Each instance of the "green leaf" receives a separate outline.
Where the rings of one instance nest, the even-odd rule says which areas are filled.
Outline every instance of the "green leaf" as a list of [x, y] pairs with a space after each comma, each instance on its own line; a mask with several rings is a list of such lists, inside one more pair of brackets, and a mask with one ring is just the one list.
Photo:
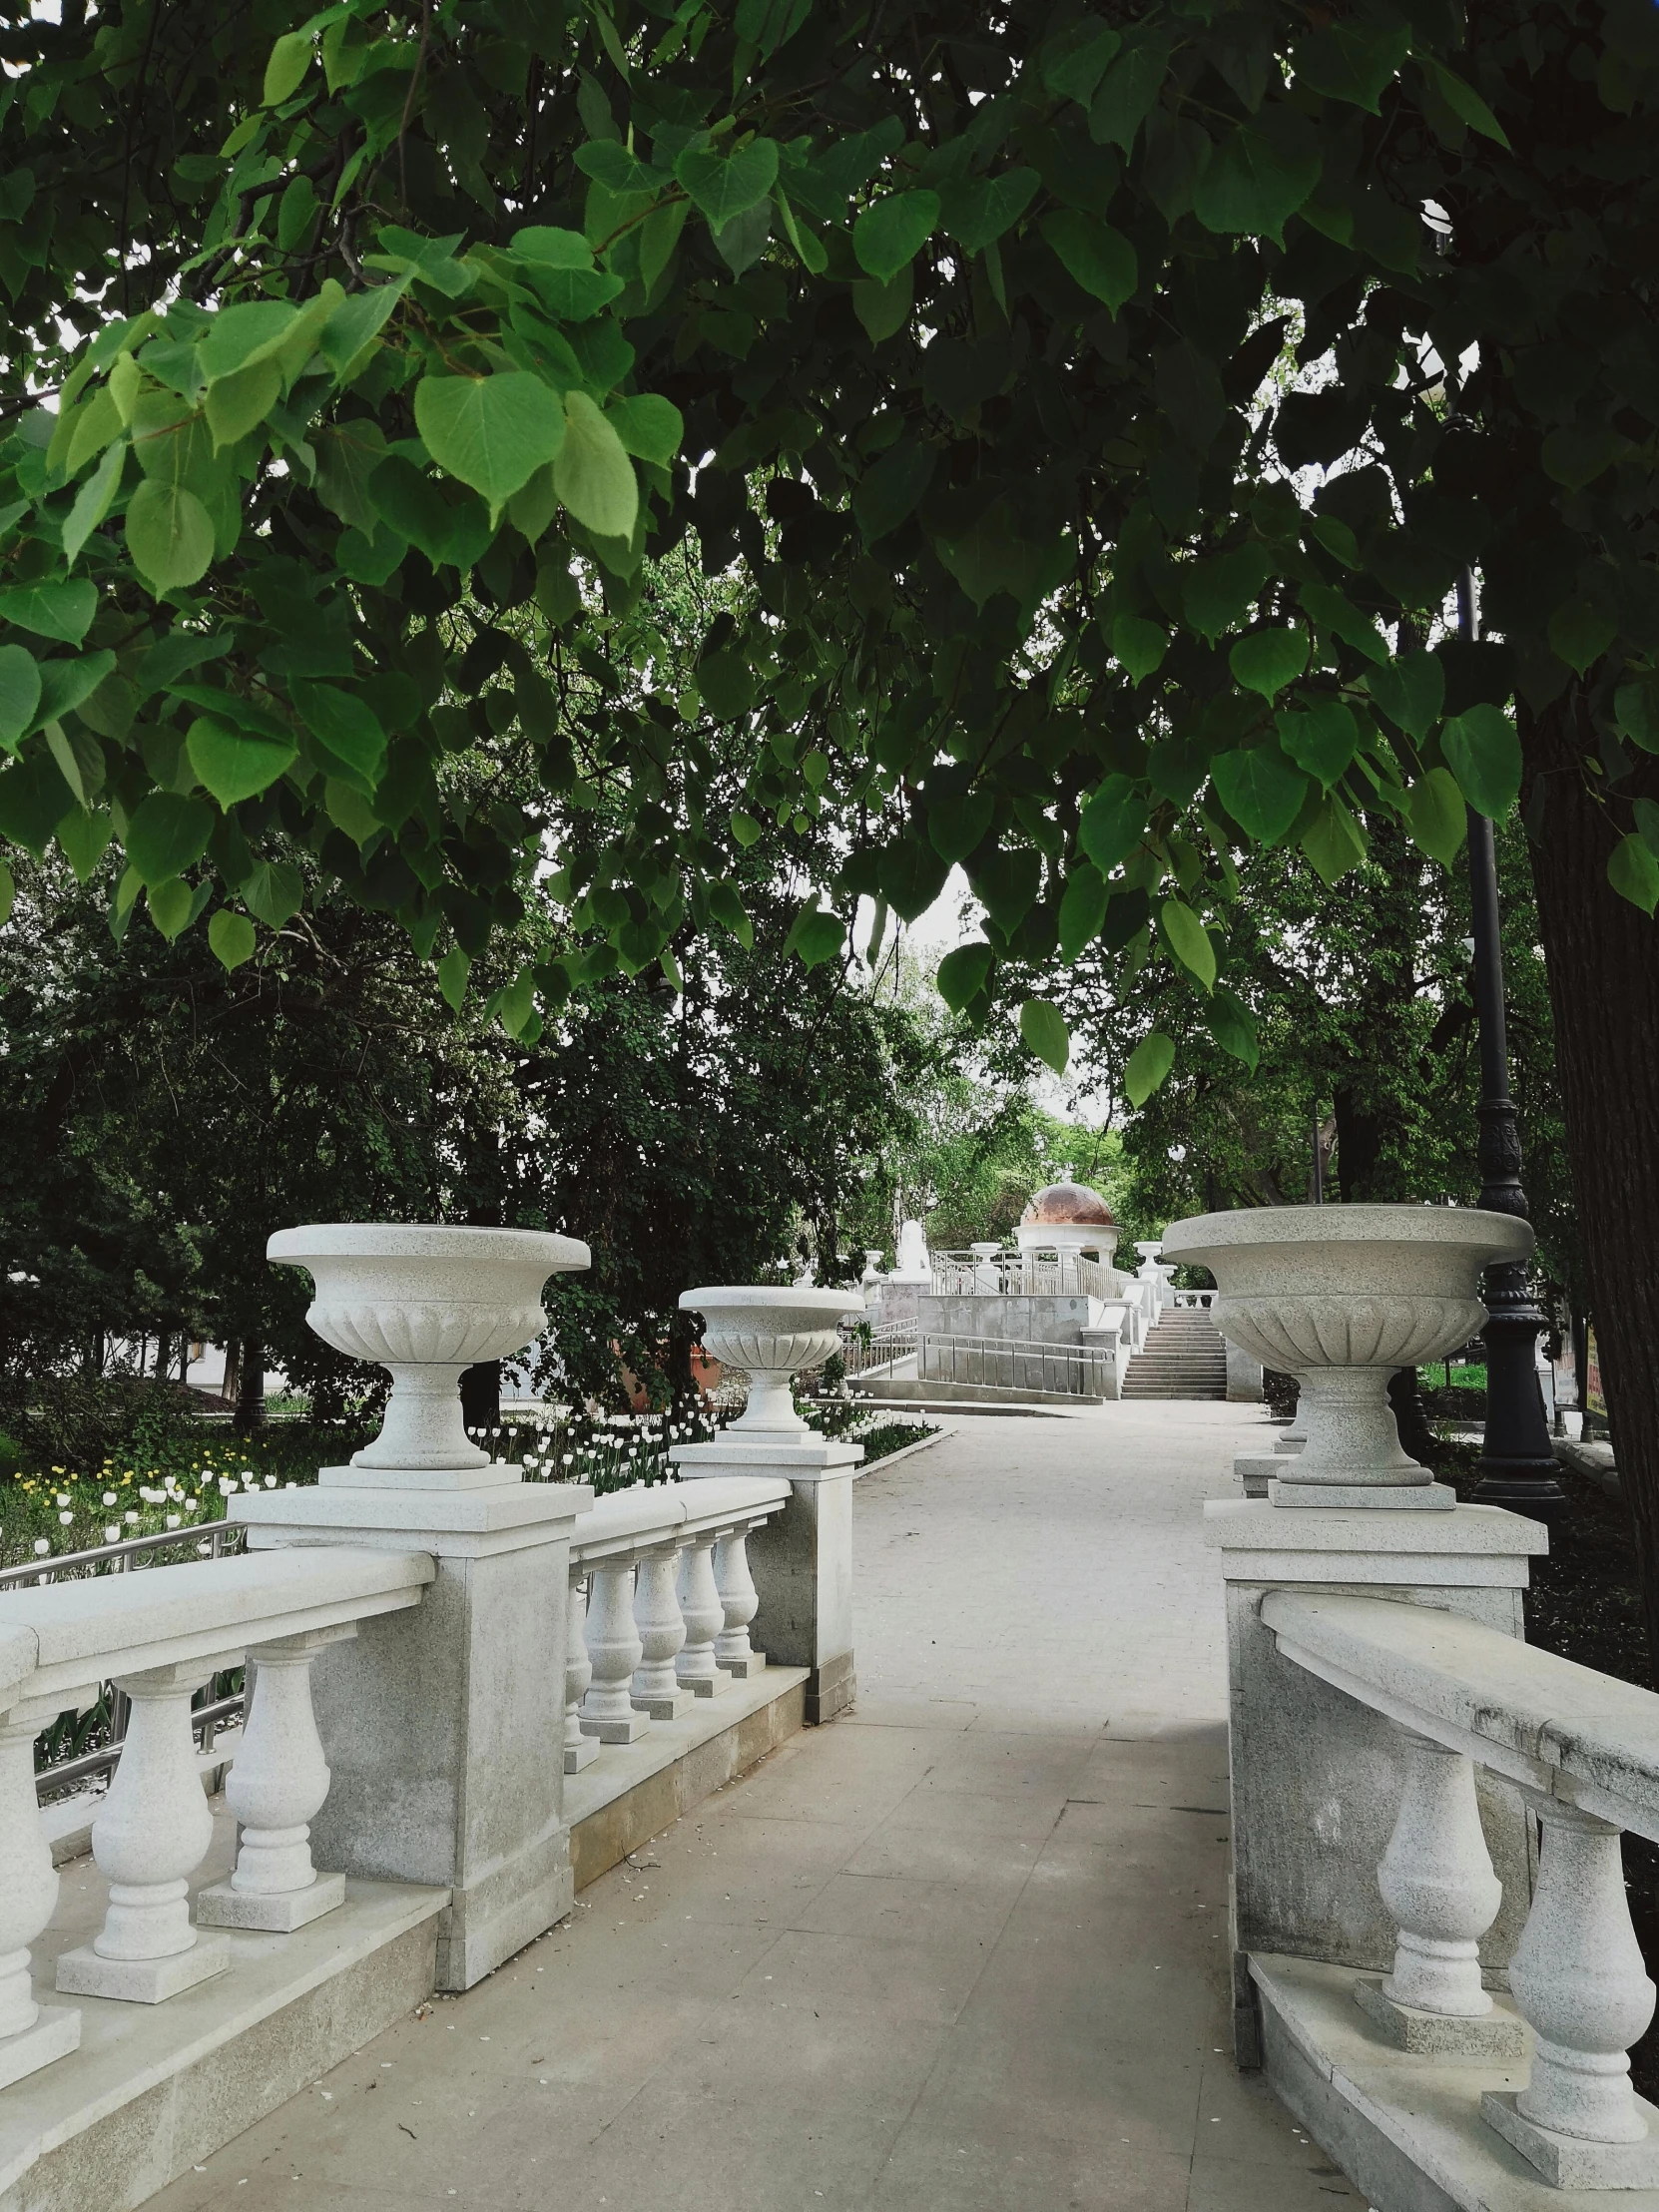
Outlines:
[[215, 956], [228, 971], [233, 971], [252, 957], [256, 948], [256, 930], [248, 917], [222, 906], [211, 917], [208, 927], [209, 944]]
[[1236, 681], [1245, 688], [1271, 701], [1306, 669], [1309, 656], [1309, 637], [1302, 628], [1267, 628], [1249, 634], [1232, 646], [1228, 663]]
[[471, 289], [476, 276], [473, 269], [457, 261], [455, 255], [465, 233], [436, 238], [426, 237], [397, 225], [382, 225], [378, 237], [383, 253], [363, 256], [365, 266], [389, 271], [423, 282], [449, 298], [459, 298]]
[[928, 839], [940, 857], [952, 864], [966, 858], [978, 848], [991, 829], [995, 814], [995, 804], [987, 793], [971, 793], [954, 798], [940, 798], [929, 803], [927, 815]]
[[176, 939], [190, 923], [196, 906], [197, 892], [195, 887], [176, 878], [171, 878], [147, 887], [147, 904], [151, 919], [161, 934], [170, 942]]
[[9, 918], [15, 898], [15, 881], [10, 868], [4, 861], [0, 859], [0, 928]]
[[708, 885], [709, 909], [712, 918], [728, 930], [747, 948], [754, 948], [754, 926], [737, 886], [729, 880], [718, 879]]
[[650, 198], [665, 189], [666, 179], [643, 162], [617, 139], [597, 139], [579, 148], [574, 157], [577, 168], [607, 192], [619, 197]]
[[719, 720], [734, 720], [748, 713], [754, 703], [756, 686], [754, 673], [749, 661], [741, 652], [728, 648], [709, 653], [696, 667], [695, 678], [699, 692], [711, 713]]
[[492, 535], [487, 509], [475, 497], [460, 494], [451, 502], [436, 481], [424, 475], [400, 455], [393, 454], [373, 469], [368, 481], [368, 494], [380, 517], [399, 537], [416, 546], [435, 567], [448, 563], [464, 571], [481, 556]]
[[317, 200], [314, 184], [309, 176], [302, 172], [291, 180], [282, 193], [277, 212], [277, 244], [282, 253], [290, 253], [300, 244], [309, 230], [316, 214]]
[[135, 492], [126, 511], [125, 534], [128, 550], [142, 578], [155, 598], [198, 581], [213, 563], [215, 536], [212, 520], [201, 500], [189, 490], [157, 478], [146, 478]]
[[1419, 742], [1425, 739], [1438, 721], [1444, 700], [1444, 670], [1435, 654], [1418, 648], [1368, 674], [1365, 687], [1376, 704], [1400, 729]]
[[0, 773], [0, 835], [24, 846], [38, 858], [43, 856], [57, 823], [69, 812], [76, 800], [50, 753], [42, 751]]
[[1570, 490], [1579, 490], [1596, 480], [1611, 464], [1623, 442], [1610, 424], [1600, 421], [1576, 421], [1552, 429], [1543, 439], [1539, 457], [1547, 475]]
[[262, 105], [268, 107], [279, 106], [296, 91], [309, 69], [313, 55], [312, 37], [308, 29], [288, 32], [276, 40], [267, 64], [262, 94]]
[[1353, 646], [1377, 667], [1387, 666], [1389, 649], [1374, 621], [1354, 605], [1342, 591], [1310, 577], [1301, 583], [1300, 596], [1307, 611], [1314, 620]]
[[0, 746], [14, 752], [21, 740], [34, 725], [42, 689], [40, 669], [32, 655], [20, 645], [0, 646]]
[[413, 411], [420, 436], [436, 465], [481, 495], [489, 505], [493, 524], [507, 498], [523, 486], [538, 467], [555, 460], [566, 442], [566, 414], [554, 392], [534, 374], [515, 369], [480, 378], [423, 376], [415, 390]]
[[749, 145], [726, 157], [690, 146], [680, 154], [674, 165], [675, 177], [712, 228], [717, 231], [767, 198], [779, 176], [779, 146], [773, 139], [758, 138]]
[[1259, 1064], [1260, 1050], [1255, 1019], [1247, 1007], [1226, 987], [1218, 984], [1207, 1009], [1208, 1026], [1217, 1043], [1233, 1057], [1242, 1061], [1253, 1074]]
[[216, 451], [240, 441], [261, 423], [282, 394], [282, 374], [278, 362], [271, 357], [251, 363], [209, 385], [205, 403], [207, 418], [213, 433]]
[[1106, 72], [1090, 105], [1089, 134], [1096, 144], [1116, 144], [1127, 156], [1162, 87], [1176, 36], [1171, 28], [1165, 27], [1137, 26], [1127, 34], [1122, 51]]
[[1509, 151], [1510, 143], [1488, 105], [1474, 89], [1434, 60], [1419, 55], [1418, 61], [1426, 76], [1452, 111], [1464, 124]]
[[1652, 916], [1659, 905], [1659, 863], [1640, 834], [1631, 833], [1624, 836], [1614, 848], [1607, 865], [1607, 878], [1617, 893]]
[[741, 276], [760, 259], [770, 238], [773, 209], [772, 201], [763, 201], [712, 233], [715, 247], [735, 276]]
[[755, 844], [762, 835], [762, 827], [755, 817], [743, 810], [733, 811], [730, 820], [730, 826], [734, 838], [741, 847], [747, 848]]
[[1299, 38], [1292, 47], [1292, 64], [1298, 86], [1379, 115], [1381, 95], [1400, 67], [1409, 44], [1409, 29], [1403, 24], [1374, 27], [1350, 21], [1330, 23]]
[[259, 299], [229, 306], [216, 315], [196, 347], [203, 375], [211, 382], [229, 377], [249, 365], [264, 362], [276, 353], [299, 318], [299, 310], [291, 303]]
[[97, 611], [98, 591], [90, 581], [83, 580], [44, 580], [0, 590], [0, 622], [8, 622], [43, 637], [79, 645]]
[[128, 449], [124, 440], [108, 446], [98, 467], [80, 488], [63, 528], [63, 550], [66, 563], [73, 565], [92, 533], [105, 518], [114, 499], [124, 468]]
[[1317, 140], [1279, 142], [1254, 124], [1244, 124], [1222, 141], [1194, 189], [1194, 211], [1204, 227], [1216, 234], [1253, 237], [1265, 235], [1282, 247], [1284, 223], [1303, 205], [1319, 180], [1322, 167]]
[[913, 271], [907, 262], [890, 282], [861, 281], [852, 283], [851, 295], [855, 313], [871, 342], [877, 345], [905, 325], [913, 303]]
[[55, 831], [58, 841], [68, 857], [78, 881], [84, 884], [91, 879], [111, 841], [113, 833], [113, 819], [106, 811], [94, 814], [84, 808], [73, 809], [57, 824]]
[[1131, 1106], [1139, 1109], [1164, 1082], [1174, 1064], [1176, 1046], [1166, 1034], [1154, 1031], [1144, 1038], [1131, 1055], [1124, 1072], [1125, 1094]]
[[1608, 649], [1617, 633], [1617, 622], [1605, 609], [1582, 597], [1573, 597], [1554, 610], [1548, 622], [1548, 640], [1551, 651], [1581, 676]]
[[1072, 962], [1097, 938], [1104, 923], [1109, 894], [1105, 878], [1094, 864], [1085, 861], [1073, 866], [1068, 872], [1058, 915], [1058, 940], [1062, 957]]
[[273, 929], [278, 929], [301, 909], [304, 884], [297, 868], [286, 862], [258, 860], [246, 878], [237, 888], [242, 901], [257, 918]]
[[785, 947], [786, 955], [793, 950], [809, 970], [840, 955], [845, 939], [845, 929], [841, 918], [832, 912], [817, 907], [806, 907], [798, 916]]
[[1139, 842], [1148, 825], [1147, 803], [1127, 777], [1116, 773], [1107, 776], [1081, 809], [1078, 830], [1079, 843], [1104, 878], [1120, 865]]
[[1063, 1076], [1069, 1060], [1070, 1042], [1067, 1026], [1059, 1010], [1049, 1003], [1038, 999], [1028, 999], [1021, 1004], [1019, 1019], [1021, 1037], [1030, 1051], [1052, 1069], [1057, 1076]]
[[1348, 807], [1335, 795], [1330, 795], [1302, 838], [1302, 849], [1325, 883], [1332, 886], [1346, 873], [1365, 859], [1369, 846], [1365, 834]]
[[600, 536], [630, 538], [638, 515], [638, 485], [633, 466], [615, 428], [586, 393], [572, 389], [565, 397], [566, 434], [554, 461], [554, 483], [562, 502], [576, 520]]
[[961, 1012], [982, 990], [994, 965], [995, 955], [990, 945], [981, 940], [975, 940], [956, 948], [940, 961], [936, 976], [936, 984], [940, 994], [954, 1012]]
[[859, 215], [853, 227], [852, 242], [855, 260], [871, 278], [884, 286], [908, 266], [939, 221], [940, 197], [932, 191], [914, 190], [883, 195]]
[[1040, 179], [1036, 169], [1018, 166], [992, 177], [978, 178], [967, 175], [940, 186], [940, 225], [966, 253], [973, 256], [1003, 236], [1022, 215], [1039, 189]]
[[187, 738], [187, 754], [198, 779], [224, 809], [263, 793], [280, 778], [297, 758], [296, 749], [203, 716], [192, 723]]
[[1112, 622], [1111, 643], [1113, 656], [1136, 683], [1157, 671], [1167, 653], [1170, 641], [1168, 633], [1157, 624], [1139, 616], [1120, 614]]
[[1522, 770], [1521, 752], [1516, 730], [1506, 715], [1494, 705], [1481, 703], [1443, 724], [1440, 743], [1446, 762], [1470, 807], [1494, 820], [1504, 816], [1518, 799]]
[[867, 468], [852, 493], [852, 510], [866, 544], [874, 542], [893, 530], [912, 513], [928, 489], [938, 464], [938, 447], [922, 440], [906, 438], [891, 446]]
[[1287, 831], [1300, 814], [1309, 790], [1308, 778], [1288, 761], [1278, 744], [1272, 742], [1224, 753], [1211, 762], [1211, 774], [1217, 790], [1230, 815], [1249, 835], [1261, 842], [1272, 843]]
[[318, 333], [317, 348], [339, 382], [348, 382], [408, 286], [407, 276], [390, 282], [352, 293], [340, 305], [334, 308]]
[[1241, 620], [1248, 609], [1259, 597], [1272, 568], [1272, 558], [1260, 543], [1248, 543], [1222, 555], [1188, 562], [1182, 572], [1182, 602], [1187, 621], [1211, 643]]
[[1620, 685], [1615, 693], [1614, 712], [1619, 731], [1631, 742], [1648, 753], [1659, 753], [1659, 675], [1650, 674], [1633, 678]]
[[739, 0], [735, 24], [738, 39], [756, 48], [759, 59], [764, 62], [798, 32], [811, 17], [813, 0]]
[[452, 1010], [458, 1012], [465, 996], [471, 963], [469, 955], [457, 944], [437, 963], [436, 972], [441, 994]]
[[1359, 727], [1351, 710], [1338, 699], [1316, 698], [1306, 710], [1282, 710], [1275, 716], [1275, 725], [1283, 750], [1297, 766], [1327, 789], [1338, 782], [1350, 766], [1359, 747]]
[[1213, 989], [1217, 973], [1215, 946], [1202, 921], [1182, 900], [1173, 897], [1162, 901], [1158, 914], [1160, 932], [1177, 960], [1200, 984], [1207, 993]]
[[1113, 316], [1135, 290], [1138, 279], [1137, 258], [1132, 244], [1112, 227], [1078, 210], [1063, 207], [1043, 216], [1037, 228], [1080, 287], [1106, 302]]
[[203, 801], [168, 792], [152, 792], [131, 816], [124, 840], [128, 857], [146, 888], [153, 888], [176, 876], [205, 854], [214, 829], [214, 811]]
[[1087, 108], [1105, 70], [1121, 49], [1123, 39], [1116, 30], [1095, 16], [1085, 16], [1064, 26], [1047, 40], [1042, 51], [1040, 73], [1043, 86], [1056, 97], [1070, 99]]
[[56, 658], [39, 664], [41, 691], [35, 715], [36, 724], [56, 722], [81, 707], [115, 670], [117, 658], [108, 649], [74, 658]]
[[1413, 840], [1446, 868], [1453, 866], [1466, 834], [1466, 808], [1463, 795], [1451, 773], [1443, 767], [1432, 767], [1407, 790], [1406, 802], [1408, 827]]
[[345, 773], [343, 779], [370, 797], [385, 765], [386, 735], [372, 708], [360, 696], [320, 682], [293, 679], [288, 686], [293, 705], [315, 740]]
[[612, 423], [627, 453], [664, 467], [671, 466], [684, 438], [684, 419], [677, 405], [660, 394], [646, 393], [632, 396], [613, 398], [606, 409], [606, 419]]

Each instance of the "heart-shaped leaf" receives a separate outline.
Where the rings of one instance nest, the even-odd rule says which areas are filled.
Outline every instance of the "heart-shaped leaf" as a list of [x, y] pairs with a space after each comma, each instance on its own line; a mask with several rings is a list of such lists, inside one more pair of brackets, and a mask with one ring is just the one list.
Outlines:
[[7, 622], [47, 638], [78, 645], [92, 622], [98, 603], [97, 589], [90, 581], [44, 580], [0, 590], [0, 622]]
[[779, 147], [775, 141], [759, 137], [747, 147], [725, 157], [704, 149], [686, 148], [675, 162], [675, 176], [693, 203], [717, 231], [767, 198], [779, 174]]
[[1231, 816], [1251, 837], [1269, 844], [1288, 831], [1300, 813], [1309, 791], [1308, 778], [1288, 761], [1276, 742], [1226, 752], [1211, 763], [1211, 772], [1217, 791]]
[[600, 537], [631, 538], [638, 512], [638, 484], [634, 469], [616, 429], [584, 391], [571, 390], [565, 399], [565, 435], [553, 464], [555, 489], [571, 516]]
[[256, 930], [247, 916], [223, 907], [213, 914], [207, 927], [210, 946], [216, 957], [227, 970], [233, 971], [252, 957], [256, 948]]
[[1106, 778], [1080, 811], [1078, 833], [1080, 845], [1103, 876], [1112, 874], [1139, 842], [1148, 825], [1148, 809], [1145, 801], [1128, 778], [1114, 773]]
[[980, 939], [955, 948], [940, 961], [936, 977], [937, 989], [953, 1011], [960, 1012], [983, 988], [994, 964], [995, 955], [991, 946]]
[[1162, 1085], [1174, 1064], [1175, 1050], [1173, 1040], [1163, 1033], [1154, 1031], [1144, 1038], [1131, 1055], [1124, 1072], [1124, 1092], [1132, 1107], [1139, 1108]]
[[1037, 228], [1081, 288], [1105, 302], [1113, 315], [1133, 295], [1139, 278], [1136, 252], [1129, 240], [1106, 223], [1073, 208], [1057, 209], [1043, 217]]
[[14, 752], [22, 738], [34, 725], [42, 689], [40, 669], [34, 658], [24, 647], [15, 644], [0, 647], [0, 746]]
[[1308, 633], [1299, 628], [1267, 628], [1250, 633], [1232, 647], [1228, 662], [1236, 681], [1243, 687], [1271, 700], [1307, 669], [1309, 653]]
[[479, 377], [423, 377], [415, 389], [414, 412], [421, 439], [437, 465], [486, 499], [494, 522], [506, 500], [524, 485], [537, 469], [558, 457], [567, 437], [567, 415], [556, 394], [537, 376], [521, 369]]
[[1074, 960], [1097, 938], [1104, 923], [1109, 895], [1106, 880], [1095, 866], [1086, 861], [1074, 866], [1068, 873], [1058, 915], [1058, 937], [1061, 954], [1068, 961]]
[[1199, 983], [1207, 993], [1214, 988], [1217, 972], [1215, 947], [1202, 921], [1181, 899], [1171, 897], [1163, 901], [1159, 910], [1160, 932], [1177, 960]]
[[192, 723], [187, 738], [187, 753], [198, 779], [224, 809], [263, 793], [280, 778], [298, 757], [295, 748], [203, 716]]
[[1497, 706], [1482, 702], [1446, 722], [1441, 732], [1441, 746], [1446, 763], [1468, 802], [1476, 811], [1494, 820], [1504, 816], [1518, 799], [1522, 770], [1521, 750], [1514, 726]]
[[855, 260], [871, 278], [884, 286], [906, 268], [939, 221], [940, 196], [926, 189], [884, 194], [858, 216], [853, 228], [852, 243]]
[[1064, 1019], [1057, 1008], [1044, 1000], [1028, 999], [1020, 1007], [1019, 1024], [1022, 1038], [1029, 1049], [1058, 1075], [1065, 1073], [1070, 1054], [1069, 1032]]
[[124, 841], [129, 860], [148, 889], [178, 875], [206, 852], [213, 830], [214, 811], [202, 800], [169, 792], [152, 792], [131, 816]]
[[1406, 797], [1407, 819], [1411, 835], [1416, 843], [1448, 869], [1454, 862], [1466, 835], [1467, 820], [1464, 797], [1451, 773], [1443, 767], [1431, 768], [1409, 788]]

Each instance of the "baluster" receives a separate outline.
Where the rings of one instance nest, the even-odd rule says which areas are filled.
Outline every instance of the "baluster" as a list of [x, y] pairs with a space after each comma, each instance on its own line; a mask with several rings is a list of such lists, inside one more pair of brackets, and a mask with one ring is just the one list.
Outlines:
[[636, 1742], [651, 1725], [650, 1715], [633, 1707], [630, 1683], [643, 1651], [635, 1623], [633, 1609], [634, 1561], [626, 1555], [590, 1562], [586, 1640], [592, 1675], [579, 1713], [582, 1733], [612, 1745]]
[[221, 1934], [201, 1937], [189, 1919], [188, 1879], [213, 1844], [213, 1819], [198, 1772], [190, 1700], [205, 1677], [235, 1662], [234, 1656], [151, 1669], [125, 1678], [115, 1686], [131, 1699], [129, 1727], [112, 1786], [92, 1826], [93, 1857], [110, 1884], [107, 1918], [92, 1943], [60, 1955], [56, 1980], [59, 1991], [155, 2003], [223, 1970], [231, 1963], [228, 1938]]
[[317, 1872], [310, 1857], [309, 1824], [326, 1799], [330, 1777], [315, 1723], [310, 1680], [311, 1660], [327, 1645], [356, 1636], [354, 1623], [275, 1640], [249, 1650], [248, 1660], [258, 1667], [242, 1741], [225, 1788], [226, 1802], [243, 1829], [237, 1863], [229, 1882], [203, 1890], [197, 1899], [197, 1925], [290, 1934], [344, 1903], [344, 1874]]
[[568, 1593], [565, 1686], [564, 1772], [568, 1777], [582, 1771], [599, 1757], [599, 1741], [582, 1733], [579, 1710], [593, 1673], [586, 1645], [587, 1602], [585, 1589], [586, 1569], [576, 1561], [571, 1562]]
[[715, 1644], [715, 1662], [735, 1679], [751, 1679], [766, 1669], [766, 1655], [753, 1650], [749, 1630], [759, 1608], [759, 1598], [747, 1557], [747, 1538], [756, 1523], [747, 1523], [723, 1534], [717, 1541], [714, 1553], [714, 1574], [725, 1622]]
[[1392, 1970], [1383, 1980], [1366, 1977], [1355, 1984], [1356, 2000], [1396, 2046], [1418, 2053], [1486, 2055], [1495, 2060], [1521, 2057], [1525, 2048], [1522, 2024], [1507, 2012], [1496, 2012], [1481, 1982], [1477, 1945], [1497, 1914], [1503, 1890], [1492, 1869], [1480, 1822], [1470, 1759], [1402, 1729], [1407, 1769], [1395, 1826], [1378, 1872], [1380, 1894], [1399, 1929]]
[[1540, 1821], [1540, 1870], [1529, 1916], [1510, 1964], [1511, 1993], [1537, 2037], [1528, 2086], [1519, 2092], [1487, 2091], [1480, 2100], [1483, 2116], [1557, 2187], [1653, 2188], [1659, 2175], [1659, 2113], [1632, 2091], [1627, 2053], [1654, 2017], [1655, 1995], [1632, 1928], [1622, 1872], [1621, 1832], [1616, 1825], [1528, 1789], [1522, 1792]]
[[0, 2088], [78, 2048], [82, 2034], [79, 2008], [40, 2004], [33, 1996], [29, 1947], [50, 1922], [58, 1899], [59, 1881], [39, 1815], [34, 1768], [34, 1742], [42, 1716], [24, 1718], [15, 1713], [0, 1721]]
[[701, 1698], [711, 1698], [731, 1689], [733, 1678], [717, 1665], [714, 1640], [724, 1624], [725, 1615], [713, 1568], [714, 1532], [691, 1537], [682, 1556], [678, 1597], [685, 1624], [685, 1643], [678, 1662], [679, 1681]]
[[632, 1704], [659, 1722], [679, 1719], [694, 1703], [693, 1691], [678, 1684], [675, 1663], [686, 1641], [687, 1629], [676, 1594], [675, 1573], [680, 1544], [675, 1540], [656, 1545], [640, 1555], [633, 1613], [643, 1656], [632, 1677]]

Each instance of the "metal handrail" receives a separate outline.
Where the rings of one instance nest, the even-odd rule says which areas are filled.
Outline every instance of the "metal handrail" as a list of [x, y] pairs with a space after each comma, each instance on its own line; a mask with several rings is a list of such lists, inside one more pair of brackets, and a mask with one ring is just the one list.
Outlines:
[[[917, 1374], [919, 1381], [957, 1382], [1019, 1389], [1032, 1388], [1047, 1389], [1050, 1365], [1066, 1377], [1059, 1386], [1060, 1395], [1107, 1395], [1104, 1386], [1092, 1391], [1086, 1385], [1090, 1379], [1101, 1385], [1111, 1358], [1104, 1347], [1074, 1343], [1067, 1344], [929, 1334], [918, 1339]], [[1019, 1379], [1016, 1369], [1035, 1362], [1041, 1379], [1036, 1382]], [[980, 1375], [958, 1376], [959, 1363], [972, 1367], [977, 1360]], [[1005, 1380], [999, 1373], [994, 1382], [985, 1371], [992, 1366], [1008, 1368]], [[949, 1364], [949, 1373], [941, 1373], [937, 1364], [941, 1351]]]
[[47, 1555], [14, 1567], [0, 1569], [0, 1589], [21, 1586], [48, 1586], [74, 1569], [95, 1573], [100, 1563], [123, 1561], [116, 1571], [125, 1571], [126, 1559], [164, 1548], [208, 1542], [208, 1556], [219, 1558], [245, 1547], [246, 1530], [243, 1525], [216, 1520], [168, 1531], [68, 1553]]

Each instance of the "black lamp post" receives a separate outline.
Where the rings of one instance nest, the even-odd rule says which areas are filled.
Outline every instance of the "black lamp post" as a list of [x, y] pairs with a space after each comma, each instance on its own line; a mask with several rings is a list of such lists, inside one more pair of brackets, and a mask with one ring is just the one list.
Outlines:
[[[1566, 1500], [1558, 1480], [1536, 1373], [1536, 1340], [1547, 1323], [1532, 1298], [1526, 1266], [1513, 1263], [1487, 1269], [1484, 1280], [1487, 1384], [1485, 1435], [1473, 1501], [1503, 1507], [1548, 1522], [1563, 1512]], [[1467, 826], [1472, 916], [1474, 985], [1481, 1077], [1478, 1148], [1481, 1208], [1527, 1219], [1530, 1211], [1520, 1178], [1521, 1156], [1515, 1111], [1509, 1090], [1494, 836], [1492, 821], [1469, 808]], [[1458, 580], [1459, 634], [1471, 643], [1477, 634], [1473, 579], [1466, 569]]]

